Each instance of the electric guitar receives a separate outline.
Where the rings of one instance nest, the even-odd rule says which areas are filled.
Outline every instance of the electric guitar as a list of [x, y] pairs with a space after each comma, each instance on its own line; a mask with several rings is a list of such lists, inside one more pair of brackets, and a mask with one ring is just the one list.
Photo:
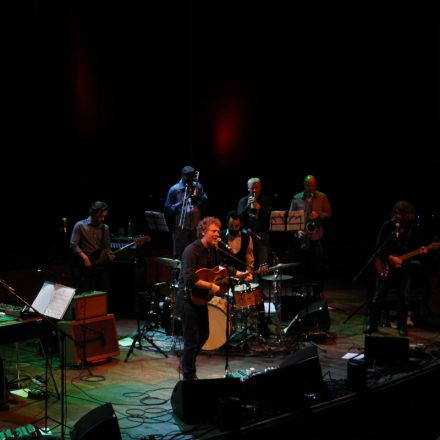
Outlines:
[[[198, 269], [195, 273], [198, 279], [208, 282], [217, 284], [221, 288], [217, 295], [226, 293], [229, 287], [229, 280], [227, 268], [222, 266], [217, 266], [212, 269], [202, 268]], [[197, 305], [205, 305], [213, 298], [214, 294], [207, 289], [197, 289], [197, 293], [195, 294], [191, 291], [191, 301]], [[248, 272], [254, 275], [268, 272], [268, 265], [265, 264], [260, 266], [258, 270]]]
[[87, 270], [97, 266], [103, 265], [109, 262], [114, 260], [115, 256], [125, 250], [134, 246], [141, 246], [145, 243], [151, 241], [151, 236], [148, 234], [137, 238], [132, 242], [114, 251], [104, 250], [98, 250], [88, 256], [92, 266], [91, 268], [87, 268], [84, 263], [84, 261], [79, 255], [75, 255], [75, 257], [72, 266], [75, 275], [79, 271]]
[[[376, 256], [374, 261], [374, 265], [375, 269], [380, 277], [386, 277], [391, 273], [392, 267], [389, 262], [385, 261], [380, 257]], [[415, 256], [423, 253], [423, 250], [426, 249], [427, 251], [431, 250], [440, 249], [440, 242], [434, 242], [426, 246], [423, 246], [413, 251], [404, 254], [399, 256], [402, 262]]]

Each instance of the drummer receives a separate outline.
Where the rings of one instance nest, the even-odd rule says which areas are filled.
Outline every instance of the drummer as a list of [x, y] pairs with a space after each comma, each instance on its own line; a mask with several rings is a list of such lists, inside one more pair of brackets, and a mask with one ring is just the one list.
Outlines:
[[[243, 217], [236, 211], [231, 211], [226, 215], [227, 229], [221, 230], [220, 234], [221, 242], [227, 246], [228, 250], [235, 258], [224, 256], [226, 262], [240, 270], [244, 271], [248, 270], [253, 272], [255, 259], [253, 249], [253, 239], [243, 227]], [[258, 331], [261, 336], [268, 337], [268, 330], [265, 317], [264, 302], [262, 299], [261, 303], [256, 305], [253, 311], [258, 314]], [[253, 280], [258, 284], [259, 275], [258, 271], [254, 271], [254, 276]]]
[[244, 271], [254, 269], [254, 264], [253, 241], [251, 236], [247, 232], [243, 230], [243, 223], [242, 216], [236, 211], [230, 211], [227, 215], [226, 219], [227, 221], [227, 229], [221, 230], [220, 235], [222, 242], [226, 244], [231, 253], [237, 258], [235, 259], [225, 257], [226, 261], [238, 269]]

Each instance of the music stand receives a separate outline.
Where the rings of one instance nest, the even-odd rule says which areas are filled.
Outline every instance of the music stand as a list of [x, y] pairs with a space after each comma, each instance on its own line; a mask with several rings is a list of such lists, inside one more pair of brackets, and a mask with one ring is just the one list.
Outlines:
[[[304, 229], [304, 213], [303, 209], [298, 211], [272, 211], [270, 217], [270, 231], [276, 232], [297, 231]], [[279, 294], [278, 282], [287, 280], [293, 278], [288, 275], [284, 275], [277, 270], [275, 270], [275, 276], [270, 277], [264, 276], [262, 278], [269, 281], [270, 279], [273, 283], [274, 291], [275, 295]], [[272, 322], [270, 314], [271, 298], [271, 290], [269, 287], [269, 306], [267, 322], [270, 324]], [[276, 302], [279, 298], [275, 298]], [[287, 265], [283, 266], [287, 268]]]
[[164, 214], [165, 213], [153, 211], [145, 211], [145, 216], [147, 223], [149, 229], [151, 230], [165, 232], [169, 232], [169, 229], [166, 222]]
[[0, 283], [16, 298], [30, 310], [34, 312], [52, 327], [53, 327], [60, 337], [61, 389], [61, 420], [58, 421], [47, 416], [47, 391], [45, 398], [45, 426], [44, 431], [48, 433], [47, 421], [49, 418], [61, 427], [61, 439], [65, 440], [65, 428], [66, 426], [65, 419], [66, 387], [65, 380], [65, 339], [67, 335], [73, 342], [73, 337], [62, 330], [49, 318], [53, 318], [58, 320], [62, 319], [76, 291], [76, 289], [46, 281], [44, 283], [32, 305], [20, 296], [13, 287], [0, 278]]
[[304, 220], [304, 210], [299, 210], [297, 211], [272, 211], [270, 218], [270, 231], [278, 232], [293, 231], [304, 230], [305, 223]]

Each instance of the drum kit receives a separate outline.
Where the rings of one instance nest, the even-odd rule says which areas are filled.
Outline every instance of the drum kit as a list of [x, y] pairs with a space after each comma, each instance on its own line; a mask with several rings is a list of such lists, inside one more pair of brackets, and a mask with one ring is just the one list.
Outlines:
[[[229, 289], [224, 297], [215, 296], [207, 303], [210, 329], [209, 337], [202, 349], [207, 351], [216, 350], [224, 346], [228, 338], [232, 338], [233, 334], [240, 334], [243, 342], [255, 338], [264, 343], [264, 339], [259, 332], [259, 322], [261, 318], [261, 314], [265, 314], [263, 288], [256, 282], [235, 285], [233, 289]], [[172, 268], [174, 276], [171, 285], [171, 320], [177, 317], [176, 297], [177, 281], [175, 275], [181, 267], [179, 260], [155, 256], [154, 260], [161, 264], [164, 264]], [[279, 292], [279, 283], [293, 278], [292, 276], [280, 274], [281, 270], [299, 265], [299, 263], [292, 263], [278, 264], [269, 268], [267, 272], [275, 272], [274, 274], [261, 276], [263, 280], [272, 282], [275, 295]], [[269, 303], [271, 300], [271, 289], [269, 289]], [[228, 337], [226, 336], [227, 328], [229, 329]]]

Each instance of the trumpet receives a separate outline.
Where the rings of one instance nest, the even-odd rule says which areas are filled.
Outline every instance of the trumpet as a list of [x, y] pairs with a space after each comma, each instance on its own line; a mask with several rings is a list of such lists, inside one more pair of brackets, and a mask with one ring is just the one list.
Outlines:
[[258, 213], [256, 206], [255, 190], [252, 190], [250, 195], [248, 199], [248, 215], [251, 217], [257, 217]]

